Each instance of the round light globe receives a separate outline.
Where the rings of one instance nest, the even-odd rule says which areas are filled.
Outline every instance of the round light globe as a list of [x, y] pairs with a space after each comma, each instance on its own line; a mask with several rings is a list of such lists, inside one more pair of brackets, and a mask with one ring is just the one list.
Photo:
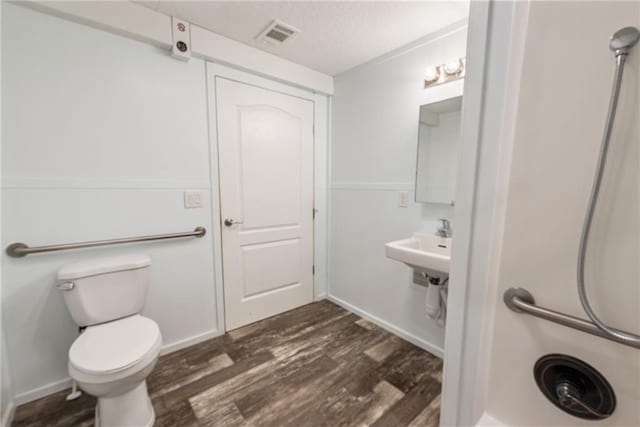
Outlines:
[[439, 77], [439, 72], [438, 68], [431, 66], [426, 69], [424, 77], [427, 82], [431, 82], [436, 81]]
[[451, 75], [456, 74], [460, 72], [462, 68], [462, 64], [460, 60], [461, 59], [456, 58], [449, 61], [445, 64], [444, 69], [447, 74]]

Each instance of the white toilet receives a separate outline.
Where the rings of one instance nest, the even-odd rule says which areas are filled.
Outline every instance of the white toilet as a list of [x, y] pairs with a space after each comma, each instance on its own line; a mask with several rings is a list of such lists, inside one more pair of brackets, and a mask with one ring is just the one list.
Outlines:
[[70, 348], [68, 367], [70, 375], [85, 392], [98, 398], [95, 421], [97, 427], [134, 427], [153, 426], [155, 419], [155, 413], [147, 391], [146, 380], [156, 363], [163, 342], [158, 325], [152, 320], [140, 315], [144, 303], [149, 282], [150, 257], [146, 255], [129, 255], [93, 260], [64, 266], [58, 273], [59, 289], [63, 290], [66, 305], [74, 321], [81, 327], [86, 327]]

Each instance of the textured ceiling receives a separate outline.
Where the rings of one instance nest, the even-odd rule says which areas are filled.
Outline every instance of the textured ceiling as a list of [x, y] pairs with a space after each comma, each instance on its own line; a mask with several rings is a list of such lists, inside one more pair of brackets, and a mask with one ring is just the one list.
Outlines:
[[[467, 18], [468, 3], [461, 1], [439, 1], [417, 2], [393, 1], [371, 2], [323, 2], [237, 1], [233, 2], [201, 1], [140, 1], [142, 5], [165, 14], [176, 16], [217, 33], [330, 75], [335, 75], [413, 41], [455, 22]], [[300, 34], [280, 45], [271, 45], [254, 39], [274, 19], [278, 19], [301, 30]]]

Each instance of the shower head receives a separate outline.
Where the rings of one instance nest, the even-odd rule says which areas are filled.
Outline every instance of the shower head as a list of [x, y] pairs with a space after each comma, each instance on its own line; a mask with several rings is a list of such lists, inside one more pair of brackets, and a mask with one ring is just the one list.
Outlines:
[[627, 53], [640, 39], [640, 32], [637, 28], [633, 27], [624, 27], [613, 34], [612, 38], [611, 36], [609, 47], [614, 52], [616, 57]]

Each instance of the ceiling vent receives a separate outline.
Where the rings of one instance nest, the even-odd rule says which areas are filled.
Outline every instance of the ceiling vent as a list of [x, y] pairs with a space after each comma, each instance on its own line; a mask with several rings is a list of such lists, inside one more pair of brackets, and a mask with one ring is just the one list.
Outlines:
[[273, 20], [265, 30], [256, 37], [256, 39], [265, 42], [272, 44], [281, 44], [286, 41], [295, 36], [300, 30], [290, 25], [277, 20]]

